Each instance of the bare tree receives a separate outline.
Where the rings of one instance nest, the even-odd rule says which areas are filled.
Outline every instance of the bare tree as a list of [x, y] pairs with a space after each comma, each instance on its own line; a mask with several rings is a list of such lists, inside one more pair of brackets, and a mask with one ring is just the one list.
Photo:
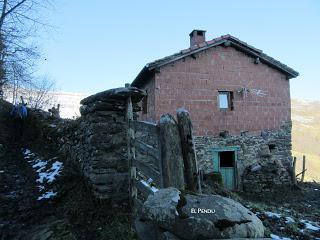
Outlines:
[[0, 98], [3, 98], [3, 87], [6, 85], [11, 85], [15, 91], [12, 93], [16, 94], [19, 88], [26, 88], [31, 86], [35, 86], [34, 81], [34, 72], [36, 60], [40, 57], [39, 52], [34, 40], [37, 36], [37, 31], [41, 25], [41, 27], [48, 27], [40, 13], [52, 6], [50, 1], [51, 0], [0, 0], [0, 80]]

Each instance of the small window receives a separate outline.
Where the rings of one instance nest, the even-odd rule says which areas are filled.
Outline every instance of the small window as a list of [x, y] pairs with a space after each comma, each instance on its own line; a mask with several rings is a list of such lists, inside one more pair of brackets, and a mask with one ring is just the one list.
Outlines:
[[233, 110], [233, 92], [227, 91], [219, 91], [219, 95], [218, 99], [219, 107], [220, 109], [229, 110]]
[[142, 103], [142, 112], [143, 114], [147, 114], [148, 101], [147, 100], [147, 95], [143, 98]]

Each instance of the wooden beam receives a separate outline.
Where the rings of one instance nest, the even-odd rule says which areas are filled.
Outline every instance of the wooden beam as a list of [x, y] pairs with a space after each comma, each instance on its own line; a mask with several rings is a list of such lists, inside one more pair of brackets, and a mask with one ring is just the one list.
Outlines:
[[295, 184], [297, 184], [296, 175], [296, 157], [293, 158], [292, 174], [292, 180], [293, 184], [297, 185]]
[[143, 132], [145, 133], [146, 132], [155, 136], [156, 137], [160, 136], [159, 135], [159, 128], [155, 125], [151, 123], [144, 122], [138, 121], [132, 121], [130, 122], [132, 129], [133, 127], [134, 131]]
[[201, 193], [200, 178], [197, 163], [197, 159], [194, 146], [193, 135], [192, 125], [190, 115], [188, 111], [184, 109], [178, 109], [177, 114], [178, 126], [180, 134], [182, 150], [184, 165], [184, 170], [186, 182], [186, 189], [195, 192]]
[[151, 188], [145, 185], [140, 181], [136, 179], [134, 179], [134, 183], [137, 189], [137, 190], [141, 192], [146, 199], [150, 194], [153, 195], [154, 193]]
[[137, 139], [136, 138], [133, 142], [133, 144], [137, 151], [144, 153], [144, 154], [152, 157], [158, 161], [159, 163], [160, 159], [160, 151], [156, 148], [152, 147], [152, 146], [145, 143]]
[[175, 120], [170, 114], [165, 114], [160, 117], [159, 125], [160, 129], [161, 152], [162, 160], [162, 173], [163, 187], [175, 187], [179, 189], [185, 189], [184, 182], [184, 168], [179, 130]]
[[302, 171], [303, 169], [302, 173], [301, 182], [304, 182], [304, 180], [306, 169], [306, 158], [304, 154], [303, 157], [303, 164]]
[[[134, 206], [133, 199], [137, 197], [137, 193], [133, 183], [133, 178], [134, 180], [136, 176], [136, 170], [132, 165], [132, 160], [135, 156], [135, 150], [133, 145], [132, 147], [132, 141], [134, 141], [134, 132], [132, 128], [130, 127], [130, 123], [133, 119], [133, 112], [132, 101], [131, 96], [128, 96], [126, 102], [126, 114], [127, 134], [127, 146], [128, 166], [128, 171], [129, 197], [129, 203], [132, 208]], [[126, 88], [129, 88], [129, 85], [126, 84]]]
[[149, 166], [139, 161], [140, 160], [133, 159], [132, 163], [133, 165], [134, 166], [146, 176], [150, 178], [154, 181], [156, 185], [160, 187], [161, 185], [161, 177], [160, 173]]

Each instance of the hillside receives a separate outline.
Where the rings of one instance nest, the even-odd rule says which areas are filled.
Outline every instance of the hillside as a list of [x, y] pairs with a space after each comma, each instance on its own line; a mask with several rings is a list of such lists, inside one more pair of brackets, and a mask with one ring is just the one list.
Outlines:
[[320, 101], [308, 101], [293, 99], [292, 102], [292, 111], [293, 133], [292, 135], [293, 139], [293, 155], [298, 158], [297, 167], [298, 167], [297, 172], [300, 172], [302, 163], [302, 155], [306, 155], [307, 160], [306, 165], [307, 170], [306, 175], [306, 180], [311, 181], [313, 180], [320, 181], [320, 139], [320, 121], [319, 123], [320, 115]]

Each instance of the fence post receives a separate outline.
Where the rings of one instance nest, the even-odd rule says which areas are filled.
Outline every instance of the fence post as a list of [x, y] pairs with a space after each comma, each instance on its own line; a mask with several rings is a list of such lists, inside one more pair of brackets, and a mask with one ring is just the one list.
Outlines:
[[296, 157], [293, 158], [292, 174], [292, 180], [293, 184], [297, 185], [295, 184], [297, 184], [296, 175]]
[[162, 165], [162, 169], [163, 187], [175, 187], [179, 189], [185, 189], [184, 182], [184, 168], [179, 130], [175, 120], [170, 114], [166, 114], [161, 116], [159, 121], [160, 135], [161, 147]]
[[[132, 166], [132, 160], [135, 156], [135, 152], [134, 147], [132, 142], [134, 139], [134, 132], [132, 128], [130, 123], [133, 119], [133, 112], [132, 101], [131, 96], [129, 96], [126, 101], [126, 113], [127, 133], [127, 145], [128, 165], [128, 173], [129, 193], [129, 203], [132, 208], [134, 203], [134, 197], [135, 199], [137, 195], [137, 191], [134, 186], [133, 181], [136, 176], [136, 168]], [[128, 88], [130, 87], [130, 84], [125, 84], [125, 87]]]
[[186, 183], [186, 188], [191, 191], [201, 193], [201, 189], [199, 172], [197, 164], [197, 159], [194, 146], [192, 124], [190, 116], [188, 111], [184, 109], [178, 109], [177, 112], [178, 127], [179, 129], [181, 141], [182, 151], [184, 163], [184, 168]]
[[306, 158], [304, 154], [303, 157], [303, 164], [302, 173], [301, 182], [304, 182], [305, 173], [306, 169]]

